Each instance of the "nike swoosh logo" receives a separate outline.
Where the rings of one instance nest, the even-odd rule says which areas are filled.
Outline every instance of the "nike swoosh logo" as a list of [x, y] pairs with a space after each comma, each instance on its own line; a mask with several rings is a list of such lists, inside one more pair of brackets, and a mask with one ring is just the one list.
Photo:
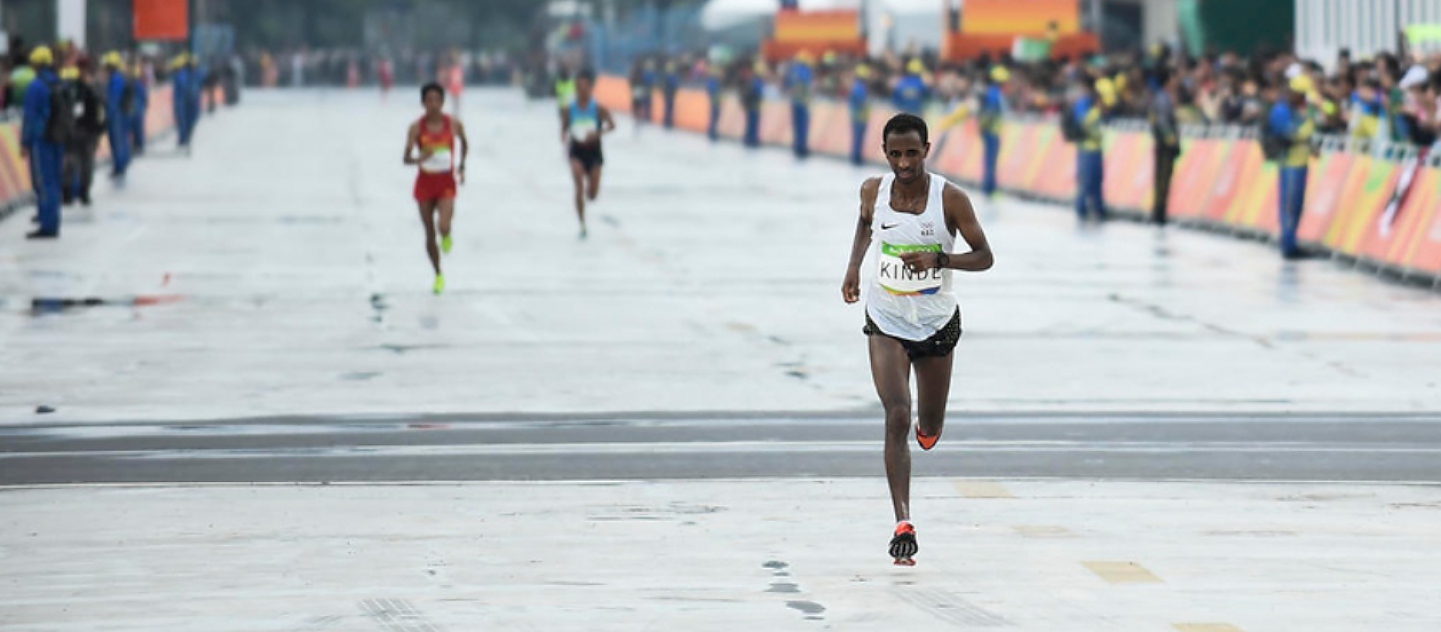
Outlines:
[[882, 230], [889, 230], [897, 227], [900, 224], [893, 224], [887, 225], [883, 223], [882, 222], [881, 229]]

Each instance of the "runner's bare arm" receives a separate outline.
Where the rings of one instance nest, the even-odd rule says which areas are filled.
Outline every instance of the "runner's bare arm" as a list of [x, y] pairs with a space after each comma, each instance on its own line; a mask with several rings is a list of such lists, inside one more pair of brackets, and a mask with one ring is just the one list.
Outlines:
[[977, 217], [973, 206], [967, 194], [955, 184], [947, 184], [943, 194], [943, 204], [947, 222], [947, 229], [959, 232], [970, 248], [970, 252], [948, 255], [946, 268], [969, 271], [982, 271], [991, 268], [995, 260], [987, 239]]
[[454, 122], [455, 134], [460, 144], [461, 153], [460, 160], [457, 167], [457, 172], [461, 177], [461, 181], [464, 181], [465, 166], [468, 155], [469, 145], [463, 124], [458, 120]]
[[616, 125], [609, 110], [602, 106], [598, 106], [598, 114], [603, 124], [601, 132], [603, 134], [615, 130]]
[[560, 132], [561, 142], [564, 143], [570, 140], [569, 132], [570, 126], [570, 114], [568, 109], [562, 109], [560, 113], [561, 115], [560, 126]]
[[404, 164], [409, 165], [417, 164], [426, 157], [423, 155], [418, 158], [413, 154], [419, 143], [419, 123], [413, 123], [408, 130], [407, 139], [403, 158]]
[[842, 295], [846, 303], [857, 303], [860, 299], [860, 267], [872, 242], [872, 222], [881, 178], [873, 177], [863, 183], [860, 190], [861, 203], [852, 246], [852, 250], [842, 287]]

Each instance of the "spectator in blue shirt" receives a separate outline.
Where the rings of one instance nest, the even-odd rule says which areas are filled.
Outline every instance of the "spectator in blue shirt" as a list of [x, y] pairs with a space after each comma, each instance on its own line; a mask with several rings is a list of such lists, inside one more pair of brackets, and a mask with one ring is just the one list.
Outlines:
[[112, 178], [123, 179], [127, 172], [130, 160], [130, 141], [129, 122], [133, 112], [135, 96], [124, 71], [124, 62], [119, 53], [111, 51], [103, 57], [102, 62], [107, 72], [106, 95], [106, 116], [108, 124], [108, 138], [111, 150], [112, 162]]
[[872, 72], [869, 66], [862, 64], [857, 67], [854, 72], [855, 77], [849, 94], [848, 103], [852, 124], [853, 138], [851, 154], [851, 162], [856, 165], [860, 165], [864, 162], [862, 152], [870, 114], [870, 100], [868, 83], [872, 76]]
[[798, 158], [808, 157], [809, 105], [814, 78], [813, 71], [811, 66], [813, 59], [810, 53], [803, 51], [794, 60], [785, 79], [784, 86], [790, 98], [792, 109], [793, 151]]

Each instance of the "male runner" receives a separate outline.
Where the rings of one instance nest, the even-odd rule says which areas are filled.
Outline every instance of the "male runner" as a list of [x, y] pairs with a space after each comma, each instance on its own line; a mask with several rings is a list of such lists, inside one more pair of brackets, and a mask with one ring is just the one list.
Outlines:
[[[414, 191], [426, 236], [426, 249], [436, 275], [433, 290], [437, 295], [444, 291], [445, 282], [440, 265], [441, 250], [448, 254], [452, 248], [451, 227], [458, 179], [463, 184], [468, 145], [463, 125], [457, 120], [443, 114], [445, 91], [439, 84], [431, 83], [420, 88], [425, 115], [409, 127], [404, 156], [405, 165], [420, 165]], [[454, 160], [453, 153], [457, 139], [460, 144], [460, 159], [458, 163]], [[441, 238], [438, 248], [436, 241], [437, 227]]]
[[580, 226], [579, 237], [584, 240], [587, 236], [585, 209], [586, 200], [594, 201], [598, 196], [602, 166], [604, 162], [600, 136], [615, 129], [615, 124], [608, 109], [598, 104], [593, 98], [594, 72], [587, 69], [577, 74], [575, 100], [562, 112], [561, 131], [562, 142], [568, 141], [570, 164], [575, 190], [574, 202]]
[[[942, 433], [953, 362], [953, 351], [962, 333], [958, 303], [951, 290], [951, 270], [981, 271], [990, 268], [994, 258], [966, 192], [924, 168], [930, 147], [926, 122], [912, 114], [898, 114], [884, 125], [882, 147], [892, 173], [868, 179], [861, 187], [861, 204], [850, 259], [841, 290], [846, 303], [860, 301], [860, 267], [877, 233], [880, 241], [876, 254], [877, 274], [867, 295], [865, 325], [874, 384], [885, 410], [885, 465], [897, 524], [888, 550], [897, 565], [913, 565], [918, 546], [909, 506], [911, 463], [907, 441], [911, 426], [910, 370], [915, 367], [918, 397], [916, 439], [923, 450], [934, 448]], [[957, 255], [952, 253], [957, 233], [964, 238], [971, 251]]]

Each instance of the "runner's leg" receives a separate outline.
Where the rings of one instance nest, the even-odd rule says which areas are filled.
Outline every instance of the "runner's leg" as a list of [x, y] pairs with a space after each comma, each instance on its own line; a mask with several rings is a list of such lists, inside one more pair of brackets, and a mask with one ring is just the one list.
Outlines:
[[571, 158], [570, 165], [573, 179], [574, 189], [574, 203], [577, 216], [583, 229], [585, 225], [585, 209], [584, 186], [585, 169], [579, 159]]
[[440, 236], [443, 238], [449, 237], [451, 233], [452, 223], [454, 212], [455, 202], [454, 198], [443, 198], [435, 202], [438, 213], [438, 221], [437, 228]]
[[425, 229], [426, 249], [436, 275], [441, 275], [440, 262], [440, 253], [436, 238], [435, 220], [434, 216], [437, 205], [435, 200], [418, 201], [419, 212]]
[[602, 165], [596, 165], [590, 169], [587, 175], [588, 184], [586, 192], [586, 198], [591, 201], [597, 200], [600, 187], [602, 170]]
[[943, 429], [954, 360], [954, 351], [946, 356], [918, 358], [914, 363], [917, 383], [917, 396], [918, 430], [928, 436], [933, 437], [940, 435]]
[[869, 335], [868, 340], [871, 369], [877, 393], [885, 410], [885, 429], [884, 460], [896, 521], [909, 520], [909, 492], [911, 464], [908, 440], [910, 431], [911, 403], [909, 383], [910, 373], [910, 360], [903, 346], [897, 341], [883, 335]]

